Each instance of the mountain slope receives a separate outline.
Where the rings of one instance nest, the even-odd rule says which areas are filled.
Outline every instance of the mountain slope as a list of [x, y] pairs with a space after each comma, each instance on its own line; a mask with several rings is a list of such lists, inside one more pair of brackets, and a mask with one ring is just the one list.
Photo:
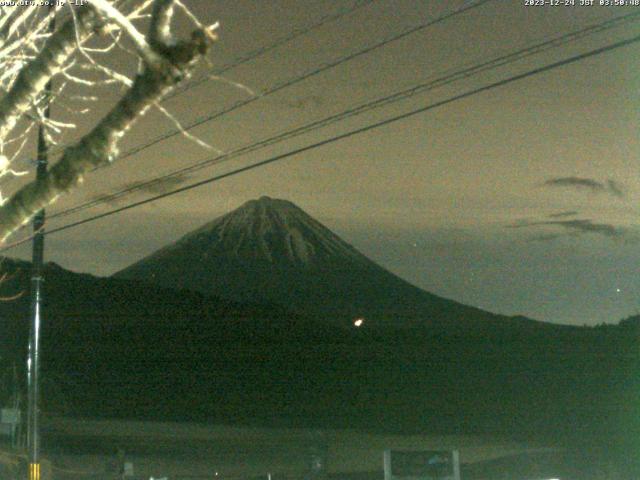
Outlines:
[[365, 317], [370, 325], [387, 325], [406, 326], [418, 324], [440, 325], [448, 329], [488, 328], [517, 323], [519, 328], [533, 328], [544, 324], [525, 319], [515, 320], [493, 314], [430, 294], [408, 283], [370, 260], [291, 202], [264, 197], [251, 201], [115, 274], [116, 278], [144, 280], [168, 287], [189, 289], [242, 301], [257, 300], [278, 303], [292, 310], [339, 322]]
[[[565, 329], [553, 326], [523, 331], [526, 320], [510, 320], [511, 329], [488, 328], [479, 335], [460, 335], [452, 329], [436, 331], [430, 325], [359, 329], [292, 315], [274, 305], [241, 304], [187, 291], [177, 291], [130, 280], [103, 278], [74, 273], [49, 263], [46, 268], [42, 329], [43, 411], [66, 415], [320, 427], [334, 426], [401, 431], [550, 433], [554, 436], [577, 429], [595, 433], [638, 432], [636, 409], [637, 334], [631, 337], [629, 329]], [[25, 294], [16, 300], [0, 302], [0, 371], [25, 364], [29, 298]], [[30, 265], [6, 260], [2, 264], [8, 280], [0, 284], [0, 296], [7, 297], [19, 292], [28, 292]], [[0, 402], [6, 405], [11, 388], [0, 388]]]

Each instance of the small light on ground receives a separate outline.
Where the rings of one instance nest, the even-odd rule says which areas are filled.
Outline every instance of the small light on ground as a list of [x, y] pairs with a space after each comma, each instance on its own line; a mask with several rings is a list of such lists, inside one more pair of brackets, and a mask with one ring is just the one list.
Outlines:
[[359, 318], [354, 321], [354, 325], [355, 327], [359, 327], [363, 325], [364, 321], [364, 319], [363, 318]]

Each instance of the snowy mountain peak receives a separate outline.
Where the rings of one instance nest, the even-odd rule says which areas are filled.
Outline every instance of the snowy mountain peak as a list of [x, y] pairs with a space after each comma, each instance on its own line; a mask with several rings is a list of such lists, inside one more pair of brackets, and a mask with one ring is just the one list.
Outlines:
[[190, 251], [192, 255], [197, 256], [203, 261], [213, 258], [236, 258], [246, 260], [257, 260], [279, 265], [307, 267], [324, 265], [328, 262], [355, 263], [361, 266], [371, 266], [371, 261], [291, 202], [262, 195], [259, 199], [250, 200], [235, 210], [207, 224], [154, 254], [153, 257], [169, 255], [178, 250]]
[[368, 325], [390, 323], [407, 326], [426, 322], [445, 328], [459, 328], [463, 331], [476, 325], [482, 330], [488, 324], [501, 324], [506, 320], [428, 293], [408, 283], [370, 260], [290, 201], [264, 197], [247, 202], [235, 210], [216, 219], [114, 275], [120, 278], [141, 280], [173, 288], [193, 290], [243, 302], [266, 302], [283, 305], [289, 310], [314, 315], [321, 319], [353, 322], [353, 318], [366, 318]]

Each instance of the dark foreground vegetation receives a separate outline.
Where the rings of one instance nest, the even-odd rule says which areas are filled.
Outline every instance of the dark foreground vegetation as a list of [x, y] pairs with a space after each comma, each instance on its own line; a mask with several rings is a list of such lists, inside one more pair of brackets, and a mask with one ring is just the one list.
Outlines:
[[[45, 414], [105, 418], [196, 421], [277, 426], [352, 428], [392, 432], [498, 433], [576, 446], [606, 445], [603, 454], [625, 457], [631, 462], [639, 431], [639, 318], [631, 318], [615, 326], [591, 328], [546, 327], [519, 329], [516, 317], [509, 328], [463, 332], [433, 327], [355, 327], [350, 323], [290, 314], [282, 306], [236, 303], [185, 291], [173, 291], [126, 280], [103, 279], [72, 273], [51, 264], [47, 268], [42, 343], [43, 410]], [[27, 341], [29, 300], [27, 293], [16, 300], [0, 303], [3, 366], [23, 365]], [[7, 260], [3, 266], [13, 274], [3, 285], [4, 296], [28, 289], [28, 265]], [[7, 403], [13, 387], [5, 383], [3, 402]]]

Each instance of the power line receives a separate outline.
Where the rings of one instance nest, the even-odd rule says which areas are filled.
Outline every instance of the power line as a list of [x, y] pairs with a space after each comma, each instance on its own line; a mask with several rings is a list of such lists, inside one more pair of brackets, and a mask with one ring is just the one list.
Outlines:
[[[457, 9], [388, 37], [379, 42], [320, 66], [306, 73], [301, 76], [295, 77], [275, 86], [258, 96], [251, 97], [250, 99], [237, 103], [226, 109], [207, 116], [206, 118], [202, 118], [185, 127], [170, 132], [147, 143], [130, 150], [119, 156], [119, 159], [123, 159], [164, 140], [187, 131], [239, 108], [259, 99], [288, 87], [363, 55], [429, 27], [445, 21], [458, 15], [472, 10], [494, 0], [478, 0], [471, 3], [466, 3]], [[20, 244], [22, 242], [15, 242], [12, 247]], [[98, 167], [94, 171], [100, 169], [105, 167]]]
[[[138, 153], [158, 143], [178, 135], [230, 113], [267, 96], [271, 95], [329, 70], [415, 33], [481, 6], [493, 0], [479, 0], [473, 3], [468, 4], [450, 12], [386, 38], [381, 41], [317, 67], [301, 75], [286, 80], [261, 93], [235, 103], [227, 108], [206, 115], [179, 129], [175, 129], [158, 136], [145, 143], [128, 150], [118, 157], [120, 160]], [[106, 168], [107, 165], [96, 169]]]
[[[46, 236], [72, 228], [146, 204], [229, 177], [251, 170], [330, 144], [385, 126], [469, 97], [536, 75], [620, 48], [636, 43], [640, 41], [640, 35], [621, 41], [544, 66], [491, 83], [425, 106], [350, 131], [273, 157], [221, 174], [136, 202], [47, 231]], [[8, 249], [1, 249], [1, 253]]]
[[[143, 144], [126, 151], [118, 157], [120, 161], [158, 143], [227, 114], [260, 99], [310, 78], [323, 72], [359, 57], [377, 49], [415, 33], [481, 6], [494, 0], [479, 0], [472, 3], [466, 4], [457, 9], [388, 37], [376, 43], [320, 66], [299, 76], [291, 78], [270, 88], [261, 94], [236, 103], [227, 108], [205, 116], [180, 129], [173, 130], [155, 138]], [[96, 167], [97, 170], [110, 165]]]
[[172, 98], [211, 80], [210, 75], [220, 75], [224, 73], [259, 57], [281, 46], [309, 33], [314, 30], [343, 17], [378, 0], [359, 0], [352, 5], [333, 14], [324, 15], [314, 23], [303, 28], [295, 29], [287, 35], [270, 44], [251, 51], [228, 64], [188, 83], [182, 87], [177, 88], [163, 99], [163, 101]]
[[[129, 157], [156, 144], [192, 129], [205, 123], [221, 117], [253, 102], [310, 78], [332, 68], [361, 56], [407, 36], [478, 7], [493, 0], [481, 0], [461, 7], [453, 11], [389, 37], [379, 42], [320, 66], [299, 76], [291, 78], [274, 86], [262, 93], [236, 103], [227, 108], [202, 117], [187, 125], [161, 135], [145, 143], [128, 150], [119, 156], [119, 160]], [[68, 212], [62, 212], [54, 216], [68, 215]], [[110, 165], [96, 167], [96, 170], [104, 168]]]
[[[336, 13], [324, 15], [311, 24], [301, 28], [295, 29], [288, 34], [276, 40], [270, 44], [263, 46], [251, 51], [220, 67], [212, 70], [201, 77], [173, 90], [173, 91], [162, 99], [163, 102], [182, 94], [202, 84], [212, 80], [211, 76], [219, 76], [235, 68], [247, 63], [294, 40], [328, 24], [338, 20], [356, 11], [379, 0], [358, 0], [353, 4], [338, 11]], [[58, 154], [70, 145], [61, 145], [50, 153], [54, 154]]]
[[167, 180], [236, 158], [240, 156], [280, 142], [318, 129], [348, 118], [410, 97], [417, 94], [447, 85], [456, 81], [468, 78], [483, 72], [494, 69], [586, 37], [636, 20], [640, 17], [640, 12], [625, 15], [603, 22], [598, 23], [522, 49], [463, 69], [368, 102], [360, 105], [270, 137], [235, 149], [231, 151], [158, 176], [149, 180], [133, 185], [82, 204], [71, 207], [49, 216], [50, 219], [70, 215], [101, 204], [117, 199], [145, 188], [160, 185]]

